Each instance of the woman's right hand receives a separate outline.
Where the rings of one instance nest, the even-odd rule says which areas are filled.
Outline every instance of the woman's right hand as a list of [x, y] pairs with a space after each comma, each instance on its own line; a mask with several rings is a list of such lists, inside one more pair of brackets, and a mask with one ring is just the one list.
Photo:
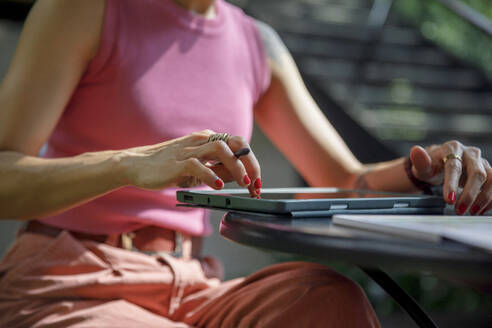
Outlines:
[[[227, 142], [221, 141], [208, 142], [209, 136], [215, 133], [210, 130], [206, 130], [154, 145], [137, 147], [121, 151], [121, 160], [127, 164], [129, 175], [130, 184], [147, 189], [161, 189], [172, 186], [189, 187], [203, 183], [217, 190], [224, 186], [224, 182], [235, 181], [241, 186], [248, 188], [252, 197], [259, 197], [261, 190], [260, 166], [252, 151], [246, 155], [239, 158], [235, 157], [234, 152], [244, 148], [251, 148], [244, 138], [237, 136], [231, 136]], [[212, 164], [218, 160], [221, 164]]]

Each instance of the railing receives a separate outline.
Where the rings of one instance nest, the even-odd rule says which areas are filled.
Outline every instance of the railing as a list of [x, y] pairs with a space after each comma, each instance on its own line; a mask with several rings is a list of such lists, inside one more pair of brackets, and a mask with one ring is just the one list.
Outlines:
[[368, 25], [377, 28], [381, 28], [385, 25], [392, 7], [394, 0], [375, 0], [372, 7], [368, 17]]
[[492, 36], [492, 21], [487, 17], [471, 7], [462, 2], [458, 0], [435, 0], [474, 26], [484, 32], [490, 36]]
[[[490, 36], [492, 36], [492, 21], [487, 17], [463, 2], [459, 0], [433, 0], [438, 2], [445, 7], [478, 29]], [[382, 28], [385, 24], [388, 18], [394, 0], [374, 0], [368, 19], [368, 25], [377, 28]]]

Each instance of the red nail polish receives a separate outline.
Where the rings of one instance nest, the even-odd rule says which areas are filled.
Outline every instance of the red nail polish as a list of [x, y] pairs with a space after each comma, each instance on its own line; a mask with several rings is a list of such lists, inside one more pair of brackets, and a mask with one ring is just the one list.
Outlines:
[[261, 190], [259, 189], [257, 189], [255, 190], [257, 195], [260, 195], [261, 194]]
[[243, 181], [245, 185], [249, 185], [251, 182], [250, 177], [249, 179], [248, 175], [245, 175], [243, 179]]
[[460, 206], [459, 204], [458, 210], [459, 214], [464, 214], [466, 211], [468, 207], [466, 204], [461, 204]]
[[260, 178], [257, 178], [254, 183], [254, 187], [257, 189], [260, 189], [262, 187], [262, 183]]
[[476, 205], [473, 205], [470, 211], [470, 213], [474, 215], [478, 213], [480, 209], [480, 206]]
[[448, 199], [450, 200], [451, 204], [454, 204], [456, 200], [456, 196], [455, 191], [454, 193], [453, 191], [448, 194]]
[[221, 179], [217, 179], [215, 182], [215, 184], [218, 188], [222, 188], [224, 185], [224, 183]]

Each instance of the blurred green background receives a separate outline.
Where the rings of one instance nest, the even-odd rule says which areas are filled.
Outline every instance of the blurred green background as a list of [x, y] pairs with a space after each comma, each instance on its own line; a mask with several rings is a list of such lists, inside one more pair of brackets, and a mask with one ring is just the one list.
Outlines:
[[[436, 1], [428, 0], [396, 0], [394, 9], [410, 22], [416, 26], [426, 38], [438, 44], [463, 59], [482, 68], [491, 76], [492, 74], [492, 37], [479, 30]], [[489, 18], [492, 18], [492, 2], [488, 0], [462, 0], [462, 2], [473, 8]]]

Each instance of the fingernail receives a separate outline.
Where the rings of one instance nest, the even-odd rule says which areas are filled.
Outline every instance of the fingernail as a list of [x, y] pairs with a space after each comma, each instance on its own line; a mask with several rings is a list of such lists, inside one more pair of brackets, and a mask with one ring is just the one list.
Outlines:
[[250, 177], [249, 179], [248, 175], [245, 175], [243, 179], [243, 181], [245, 185], [249, 185], [251, 182]]
[[456, 196], [455, 192], [451, 191], [453, 192], [451, 192], [448, 194], [448, 198], [452, 205], [453, 204], [454, 204], [456, 200]]
[[262, 183], [260, 178], [257, 178], [254, 183], [254, 187], [257, 189], [261, 188], [262, 187]]
[[221, 179], [217, 179], [215, 182], [215, 184], [218, 188], [222, 188], [224, 185], [224, 183]]
[[473, 205], [471, 211], [470, 209], [470, 213], [474, 215], [478, 213], [480, 209], [480, 206], [476, 205]]
[[255, 190], [257, 195], [260, 195], [261, 193], [261, 189], [257, 189]]
[[259, 196], [255, 197], [258, 199], [261, 199], [261, 197]]
[[458, 210], [459, 214], [464, 214], [466, 211], [468, 207], [466, 204], [463, 203], [459, 205]]

